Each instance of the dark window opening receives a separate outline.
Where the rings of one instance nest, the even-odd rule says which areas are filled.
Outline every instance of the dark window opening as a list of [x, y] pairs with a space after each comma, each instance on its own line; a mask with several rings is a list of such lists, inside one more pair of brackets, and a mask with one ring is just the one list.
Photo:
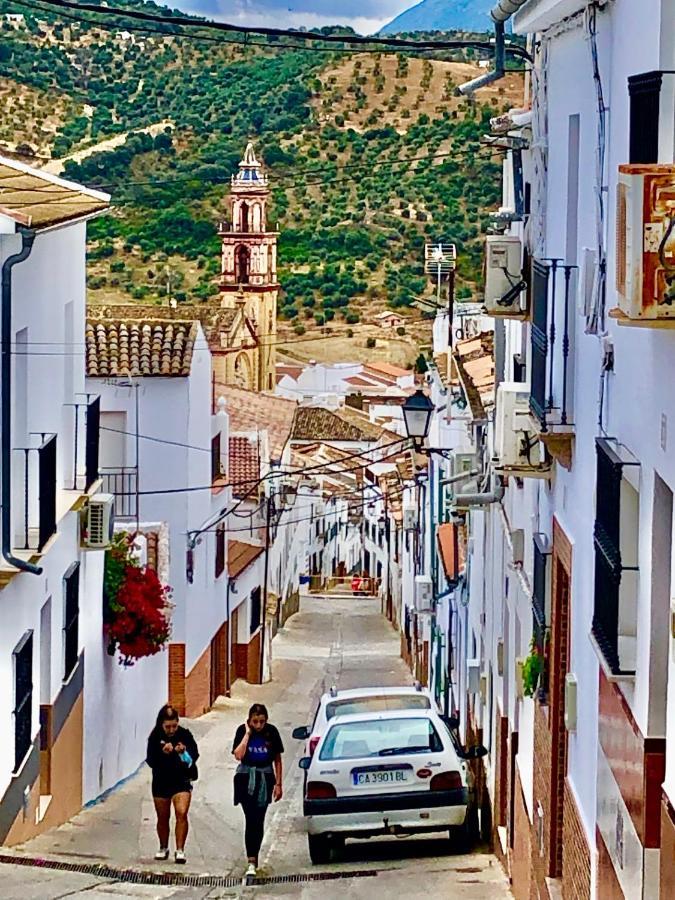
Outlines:
[[244, 284], [248, 283], [250, 271], [250, 254], [249, 250], [246, 246], [242, 245], [237, 248], [236, 253], [235, 275], [237, 282]]
[[215, 573], [216, 578], [220, 577], [223, 573], [225, 569], [225, 549], [226, 545], [225, 534], [225, 523], [221, 523], [217, 526], [216, 533]]
[[64, 680], [68, 679], [77, 665], [79, 653], [79, 596], [80, 562], [75, 562], [70, 567], [63, 578], [64, 592]]
[[526, 380], [526, 363], [522, 354], [514, 354], [513, 359], [513, 382], [524, 383]]
[[214, 482], [221, 477], [222, 473], [221, 468], [221, 435], [219, 433], [211, 439], [211, 481]]
[[659, 126], [663, 72], [653, 71], [633, 76], [628, 79], [628, 88], [630, 99], [629, 163], [634, 164], [652, 164], [658, 162], [659, 152]]
[[261, 587], [256, 587], [252, 592], [250, 596], [250, 633], [253, 634], [261, 625]]
[[249, 207], [247, 203], [243, 202], [240, 207], [240, 231], [245, 233], [249, 232]]

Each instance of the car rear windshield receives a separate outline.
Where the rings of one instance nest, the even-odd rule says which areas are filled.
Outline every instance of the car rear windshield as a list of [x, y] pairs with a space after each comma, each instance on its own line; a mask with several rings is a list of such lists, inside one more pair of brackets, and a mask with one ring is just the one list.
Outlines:
[[432, 722], [427, 717], [401, 719], [397, 718], [360, 722], [335, 722], [328, 732], [319, 755], [320, 760], [334, 760], [373, 757], [385, 757], [418, 753], [439, 752], [443, 750], [443, 744]]
[[378, 695], [331, 701], [326, 705], [326, 717], [328, 721], [338, 715], [360, 714], [370, 712], [385, 712], [393, 710], [422, 710], [430, 708], [430, 699], [423, 694], [402, 694], [400, 695]]

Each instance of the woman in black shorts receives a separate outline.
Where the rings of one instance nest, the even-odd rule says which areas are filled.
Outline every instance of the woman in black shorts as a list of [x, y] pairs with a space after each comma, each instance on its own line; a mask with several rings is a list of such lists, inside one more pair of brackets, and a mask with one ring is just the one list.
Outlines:
[[199, 756], [198, 747], [190, 731], [180, 726], [178, 712], [169, 704], [160, 709], [155, 726], [148, 738], [146, 762], [152, 770], [152, 792], [157, 818], [157, 831], [160, 847], [154, 858], [159, 861], [168, 859], [169, 852], [170, 815], [172, 802], [175, 814], [175, 839], [176, 845], [175, 862], [181, 864], [186, 862], [184, 849], [188, 831], [188, 813], [191, 801], [192, 781], [197, 779], [196, 762]]

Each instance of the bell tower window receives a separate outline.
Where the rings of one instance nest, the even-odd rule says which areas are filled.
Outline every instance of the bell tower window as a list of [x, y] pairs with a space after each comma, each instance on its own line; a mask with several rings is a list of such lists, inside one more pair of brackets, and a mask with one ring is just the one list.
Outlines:
[[243, 284], [248, 283], [250, 271], [250, 251], [245, 245], [239, 245], [236, 252], [235, 278], [237, 282]]
[[240, 206], [240, 231], [244, 233], [249, 232], [249, 207], [246, 202], [242, 202]]

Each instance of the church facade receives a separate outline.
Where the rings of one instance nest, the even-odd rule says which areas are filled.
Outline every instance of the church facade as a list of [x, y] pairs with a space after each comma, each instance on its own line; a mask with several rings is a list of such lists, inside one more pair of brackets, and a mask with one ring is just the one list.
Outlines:
[[248, 143], [237, 173], [232, 176], [229, 204], [230, 220], [220, 226], [219, 233], [222, 241], [221, 280], [222, 307], [231, 309], [240, 308], [253, 327], [257, 338], [255, 347], [244, 346], [228, 360], [227, 382], [255, 390], [273, 390], [275, 382], [278, 283], [277, 276], [277, 247], [278, 231], [268, 230], [267, 211], [270, 194], [268, 179], [261, 164], [256, 157], [253, 145]]

